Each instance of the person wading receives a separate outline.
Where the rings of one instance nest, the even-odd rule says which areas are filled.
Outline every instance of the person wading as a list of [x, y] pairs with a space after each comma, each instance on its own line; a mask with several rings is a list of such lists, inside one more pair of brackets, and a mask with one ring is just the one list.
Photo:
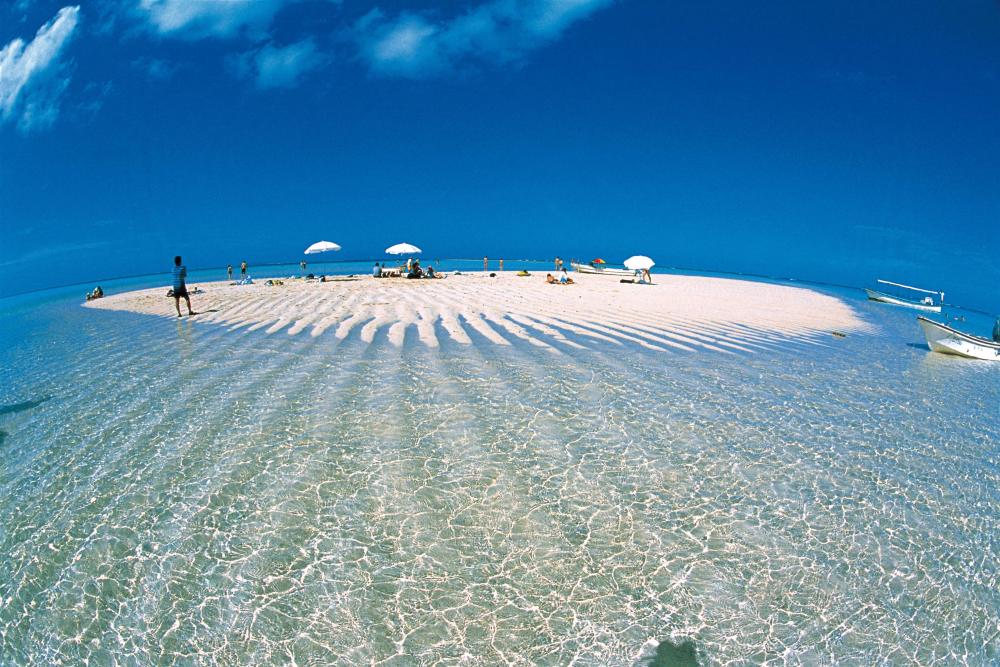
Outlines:
[[186, 286], [186, 278], [187, 274], [186, 269], [182, 264], [182, 260], [181, 256], [175, 256], [172, 277], [172, 294], [175, 299], [175, 305], [178, 317], [182, 316], [179, 303], [182, 297], [185, 299], [189, 315], [194, 315], [196, 314], [192, 309], [190, 298]]

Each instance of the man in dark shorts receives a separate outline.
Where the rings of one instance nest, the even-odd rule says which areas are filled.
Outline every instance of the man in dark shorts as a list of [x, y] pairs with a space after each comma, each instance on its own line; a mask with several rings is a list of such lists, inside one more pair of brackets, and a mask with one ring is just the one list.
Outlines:
[[175, 256], [174, 261], [174, 266], [172, 274], [172, 292], [175, 299], [175, 303], [178, 318], [182, 316], [179, 303], [182, 297], [185, 299], [189, 315], [195, 315], [192, 309], [189, 295], [186, 288], [186, 268], [182, 264], [182, 260], [181, 256]]

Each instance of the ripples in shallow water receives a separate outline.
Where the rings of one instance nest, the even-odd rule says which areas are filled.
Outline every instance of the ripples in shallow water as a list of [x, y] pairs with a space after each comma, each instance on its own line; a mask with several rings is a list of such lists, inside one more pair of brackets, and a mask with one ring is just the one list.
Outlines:
[[3, 352], [4, 404], [51, 394], [52, 400], [0, 416], [6, 436], [0, 492], [0, 663], [138, 663], [382, 662], [399, 656], [415, 662], [656, 664], [658, 653], [689, 656], [694, 645], [701, 665], [763, 662], [981, 664], [997, 662], [1000, 397], [997, 369], [906, 347], [920, 337], [909, 316], [856, 304], [880, 330], [823, 347], [731, 355], [663, 355], [611, 346], [554, 356], [511, 337], [510, 346], [453, 344], [443, 335], [441, 348], [325, 336], [305, 339], [56, 306], [6, 327], [12, 340]]

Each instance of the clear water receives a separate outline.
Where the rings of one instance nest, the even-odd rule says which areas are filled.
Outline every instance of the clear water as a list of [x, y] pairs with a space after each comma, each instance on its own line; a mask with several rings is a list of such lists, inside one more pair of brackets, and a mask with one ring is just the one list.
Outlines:
[[[1000, 658], [1000, 365], [928, 354], [912, 313], [839, 291], [877, 331], [828, 342], [732, 355], [566, 348], [558, 357], [511, 337], [510, 346], [454, 344], [442, 333], [440, 350], [425, 348], [411, 331], [401, 349], [384, 339], [287, 336], [81, 308], [78, 287], [0, 301], [0, 660], [0, 664], [210, 664], [317, 663], [636, 664], [694, 649], [699, 664], [997, 664]], [[107, 292], [159, 283], [155, 277], [105, 284]], [[970, 315], [965, 328], [986, 332], [990, 323]]]

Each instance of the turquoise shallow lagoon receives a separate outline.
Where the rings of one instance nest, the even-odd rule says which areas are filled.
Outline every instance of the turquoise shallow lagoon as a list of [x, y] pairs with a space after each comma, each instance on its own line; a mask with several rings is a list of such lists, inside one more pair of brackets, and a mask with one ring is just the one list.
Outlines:
[[[0, 664], [453, 664], [642, 664], [653, 659], [661, 642], [694, 646], [699, 664], [996, 664], [1000, 657], [1000, 365], [928, 353], [912, 312], [866, 302], [860, 292], [823, 288], [854, 306], [873, 331], [817, 344], [764, 344], [751, 353], [663, 353], [593, 344], [555, 356], [511, 336], [509, 346], [442, 340], [440, 349], [425, 348], [411, 331], [400, 348], [384, 339], [290, 336], [79, 307], [81, 287], [0, 300]], [[149, 285], [143, 278], [104, 286], [111, 290]], [[988, 331], [988, 321], [968, 313], [967, 327]]]

